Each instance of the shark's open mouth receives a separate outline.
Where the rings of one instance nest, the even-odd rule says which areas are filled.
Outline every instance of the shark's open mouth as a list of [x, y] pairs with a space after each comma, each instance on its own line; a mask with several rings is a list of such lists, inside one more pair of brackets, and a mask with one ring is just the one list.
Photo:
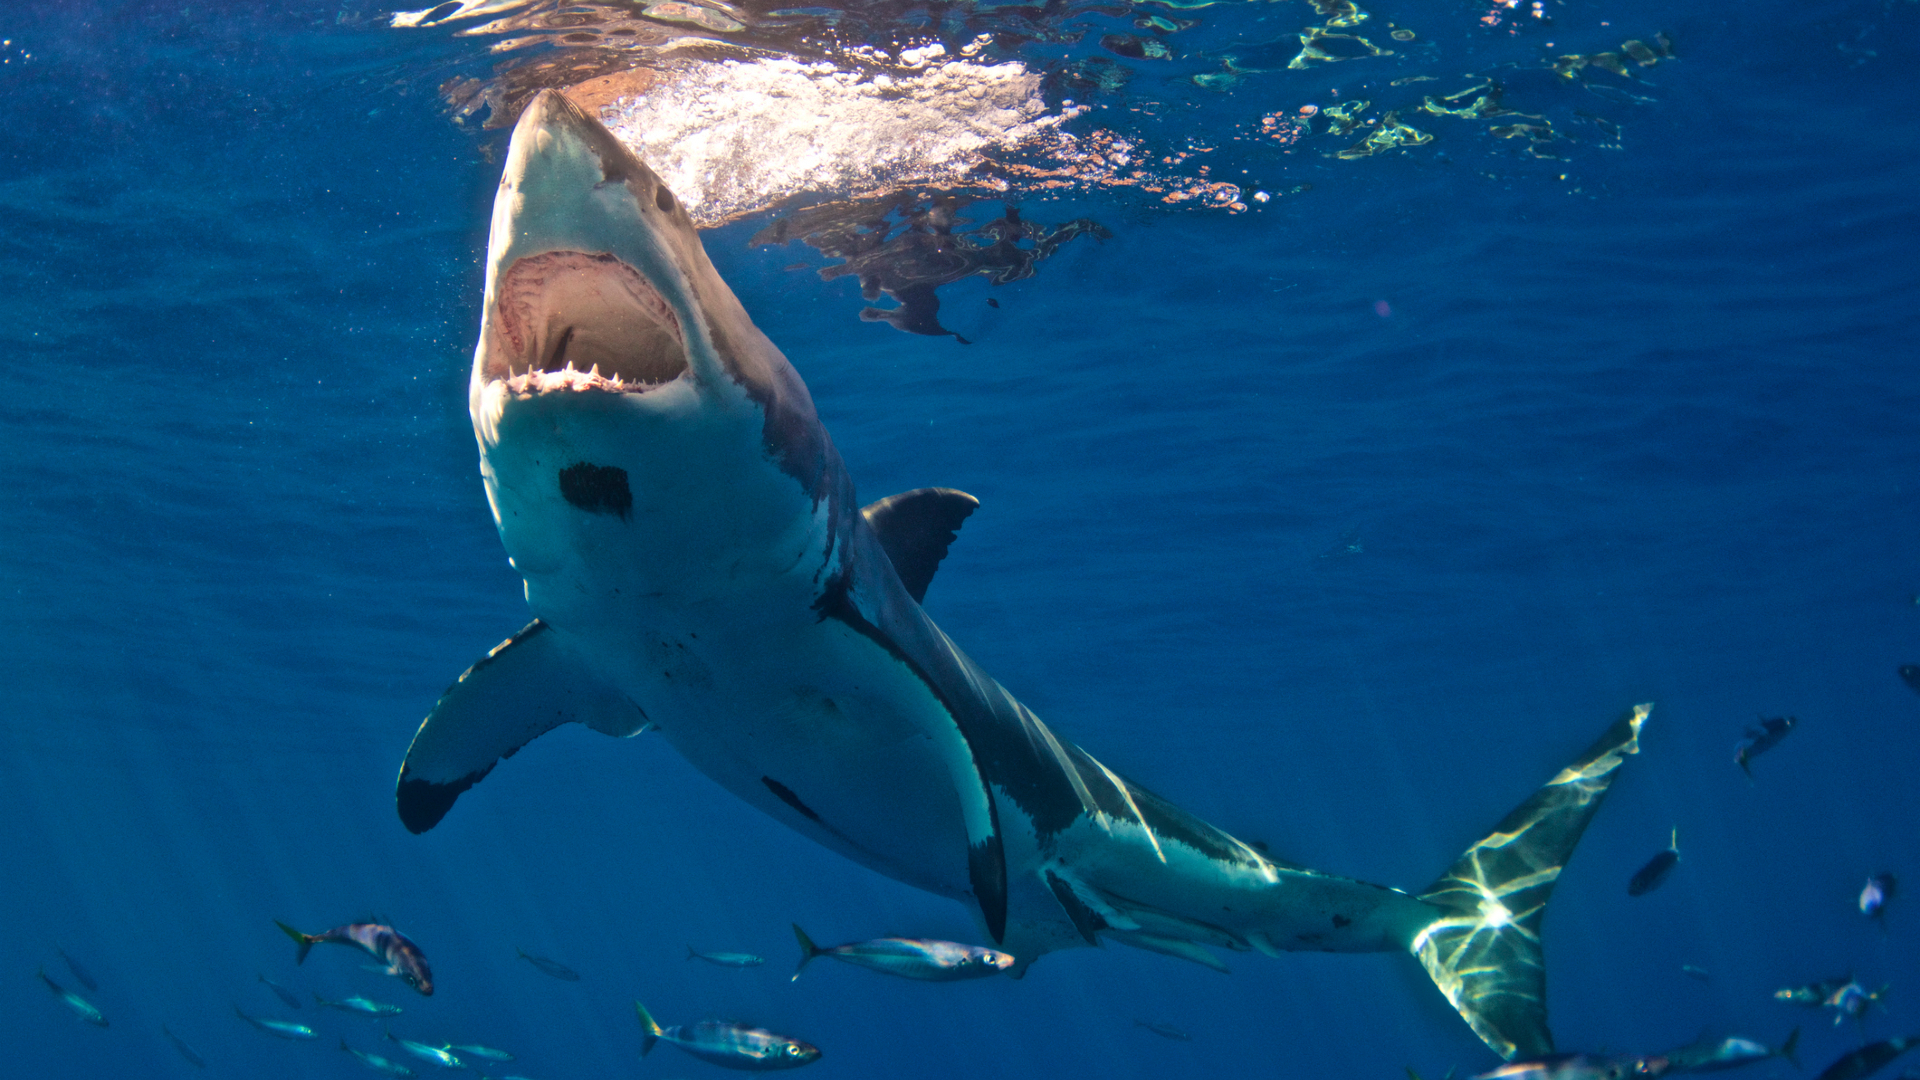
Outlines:
[[670, 382], [689, 371], [683, 331], [676, 313], [641, 273], [611, 254], [554, 251], [515, 260], [500, 279], [495, 317], [506, 347], [488, 358], [486, 380], [504, 379], [516, 393], [537, 393], [560, 389], [641, 392]]

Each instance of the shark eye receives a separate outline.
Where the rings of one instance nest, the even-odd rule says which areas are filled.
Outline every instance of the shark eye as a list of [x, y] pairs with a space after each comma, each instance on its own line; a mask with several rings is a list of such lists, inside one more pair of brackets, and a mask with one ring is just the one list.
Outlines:
[[655, 202], [658, 208], [664, 213], [671, 213], [675, 205], [674, 198], [664, 185], [656, 188]]

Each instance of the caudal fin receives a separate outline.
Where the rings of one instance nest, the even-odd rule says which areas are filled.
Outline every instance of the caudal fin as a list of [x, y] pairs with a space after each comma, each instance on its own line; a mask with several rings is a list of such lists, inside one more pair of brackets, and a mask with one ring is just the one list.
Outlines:
[[1482, 1040], [1505, 1058], [1544, 1056], [1554, 1051], [1544, 1003], [1545, 976], [1540, 931], [1546, 905], [1558, 877], [1627, 755], [1638, 753], [1638, 735], [1652, 707], [1642, 703], [1620, 719], [1580, 757], [1509, 814], [1487, 836], [1468, 849], [1420, 898], [1443, 911], [1414, 937], [1410, 946], [1436, 984]]
[[638, 1019], [643, 1029], [642, 1048], [641, 1053], [643, 1057], [650, 1053], [663, 1034], [663, 1030], [650, 1015], [641, 1002], [635, 1000], [634, 1005]]
[[823, 950], [819, 949], [804, 931], [796, 924], [791, 925], [803, 955], [789, 981], [796, 981], [800, 974], [812, 959], [822, 954]]
[[298, 948], [296, 964], [303, 964], [314, 942], [319, 939], [311, 935], [306, 934], [276, 919], [275, 924], [297, 944]]
[[1797, 1055], [1797, 1044], [1802, 1029], [1796, 1026], [1775, 1054], [1784, 1058], [1798, 1068], [1802, 1067]]

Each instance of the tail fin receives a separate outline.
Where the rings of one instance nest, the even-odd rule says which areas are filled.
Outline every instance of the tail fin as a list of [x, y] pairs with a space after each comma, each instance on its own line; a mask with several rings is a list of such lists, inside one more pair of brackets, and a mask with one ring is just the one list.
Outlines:
[[643, 1029], [642, 1049], [641, 1053], [643, 1057], [650, 1053], [663, 1034], [663, 1030], [637, 999], [634, 1004], [638, 1019]]
[[790, 981], [796, 981], [800, 974], [812, 959], [822, 954], [823, 950], [819, 949], [809, 937], [796, 923], [792, 927], [802, 952], [802, 957], [793, 974]]
[[344, 1052], [352, 1052], [350, 1047], [343, 1038], [341, 1038], [339, 1048]]
[[1493, 832], [1467, 850], [1420, 898], [1444, 912], [1412, 938], [1411, 948], [1438, 987], [1484, 1042], [1507, 1059], [1543, 1056], [1554, 1052], [1544, 1004], [1545, 976], [1540, 927], [1553, 886], [1626, 756], [1638, 753], [1638, 735], [1652, 707], [1642, 703], [1612, 725], [1598, 741], [1498, 824]]
[[1777, 1055], [1786, 1059], [1796, 1067], [1800, 1068], [1801, 1064], [1797, 1056], [1797, 1043], [1802, 1029], [1796, 1026], [1784, 1042], [1776, 1052]]
[[693, 949], [691, 945], [686, 945], [687, 955], [686, 959], [689, 960], [695, 959], [697, 955], [696, 950]]
[[302, 964], [306, 958], [313, 944], [318, 939], [299, 931], [282, 922], [275, 920], [275, 924], [298, 945], [296, 964]]

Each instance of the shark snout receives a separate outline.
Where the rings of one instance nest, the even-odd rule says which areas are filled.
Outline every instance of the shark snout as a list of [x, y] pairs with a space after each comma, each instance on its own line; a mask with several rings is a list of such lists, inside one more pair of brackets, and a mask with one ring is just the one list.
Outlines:
[[557, 92], [545, 91], [530, 102], [516, 124], [493, 221], [485, 327], [474, 374], [478, 385], [511, 380], [517, 392], [598, 389], [640, 394], [689, 374], [689, 327], [700, 333], [700, 306], [688, 279], [689, 249], [699, 250], [691, 220], [658, 177], [603, 126]]

